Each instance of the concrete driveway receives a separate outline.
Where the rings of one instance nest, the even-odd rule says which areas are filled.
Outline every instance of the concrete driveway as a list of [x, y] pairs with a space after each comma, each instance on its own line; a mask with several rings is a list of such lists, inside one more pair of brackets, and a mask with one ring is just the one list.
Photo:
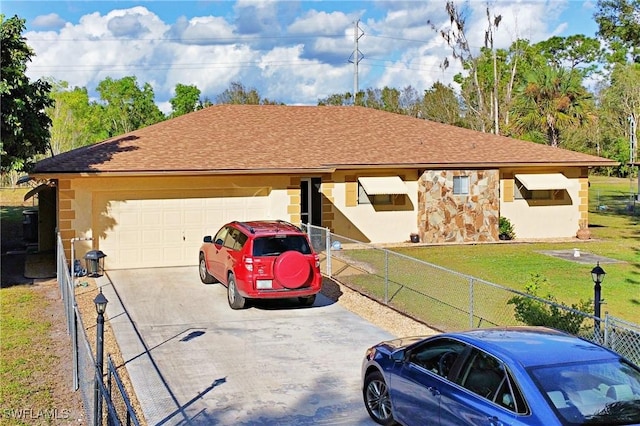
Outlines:
[[204, 285], [200, 282], [197, 267], [110, 271], [97, 281], [109, 301], [107, 313], [146, 419], [150, 425], [272, 425], [372, 425], [362, 403], [360, 384], [360, 366], [366, 347], [392, 336], [319, 294], [313, 308], [299, 308], [292, 303], [274, 301], [257, 303], [245, 310], [233, 311], [227, 305], [226, 288], [219, 284]]

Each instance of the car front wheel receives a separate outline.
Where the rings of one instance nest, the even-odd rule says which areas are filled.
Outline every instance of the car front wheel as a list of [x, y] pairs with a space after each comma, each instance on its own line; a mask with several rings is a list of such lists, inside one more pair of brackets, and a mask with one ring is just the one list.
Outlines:
[[210, 284], [215, 282], [215, 280], [213, 276], [209, 274], [208, 270], [207, 270], [205, 257], [203, 253], [200, 253], [199, 260], [199, 273], [201, 281], [206, 284]]
[[230, 307], [235, 310], [239, 310], [244, 308], [246, 300], [243, 296], [239, 294], [235, 280], [234, 276], [230, 274], [228, 281], [227, 291], [228, 295], [228, 302]]
[[395, 425], [396, 423], [392, 415], [391, 404], [388, 387], [381, 373], [376, 371], [366, 375], [363, 391], [363, 396], [366, 409], [372, 419], [377, 423], [386, 426]]

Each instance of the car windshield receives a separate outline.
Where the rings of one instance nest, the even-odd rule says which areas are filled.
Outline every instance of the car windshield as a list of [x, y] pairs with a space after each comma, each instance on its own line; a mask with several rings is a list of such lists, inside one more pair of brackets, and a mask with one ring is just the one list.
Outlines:
[[601, 362], [578, 363], [539, 367], [529, 370], [539, 388], [567, 425], [579, 424], [620, 425], [636, 424], [640, 423], [640, 371], [621, 359]]
[[277, 256], [286, 251], [297, 251], [303, 254], [312, 254], [311, 249], [306, 239], [303, 235], [277, 235], [275, 236], [259, 237], [254, 240], [253, 247], [253, 256]]

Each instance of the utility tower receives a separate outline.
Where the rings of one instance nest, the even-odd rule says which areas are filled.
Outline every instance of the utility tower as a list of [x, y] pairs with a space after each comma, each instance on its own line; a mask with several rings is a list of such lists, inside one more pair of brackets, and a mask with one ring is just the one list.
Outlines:
[[358, 72], [359, 63], [365, 56], [360, 52], [359, 47], [359, 39], [365, 34], [359, 27], [359, 20], [354, 21], [354, 52], [350, 55], [349, 62], [354, 63], [354, 82], [353, 103], [354, 107], [356, 104], [356, 100], [359, 89], [358, 76], [359, 70]]

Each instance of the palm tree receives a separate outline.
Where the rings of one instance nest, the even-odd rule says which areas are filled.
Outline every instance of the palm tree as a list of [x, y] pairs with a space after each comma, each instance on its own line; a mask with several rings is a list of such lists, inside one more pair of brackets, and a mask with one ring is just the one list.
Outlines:
[[541, 70], [535, 70], [528, 74], [524, 83], [519, 89], [516, 96], [513, 109], [517, 131], [522, 135], [543, 135], [549, 145], [556, 147], [560, 144], [561, 132], [572, 126], [579, 126], [593, 119], [592, 108], [592, 96], [582, 85], [581, 77], [577, 72], [548, 66]]

